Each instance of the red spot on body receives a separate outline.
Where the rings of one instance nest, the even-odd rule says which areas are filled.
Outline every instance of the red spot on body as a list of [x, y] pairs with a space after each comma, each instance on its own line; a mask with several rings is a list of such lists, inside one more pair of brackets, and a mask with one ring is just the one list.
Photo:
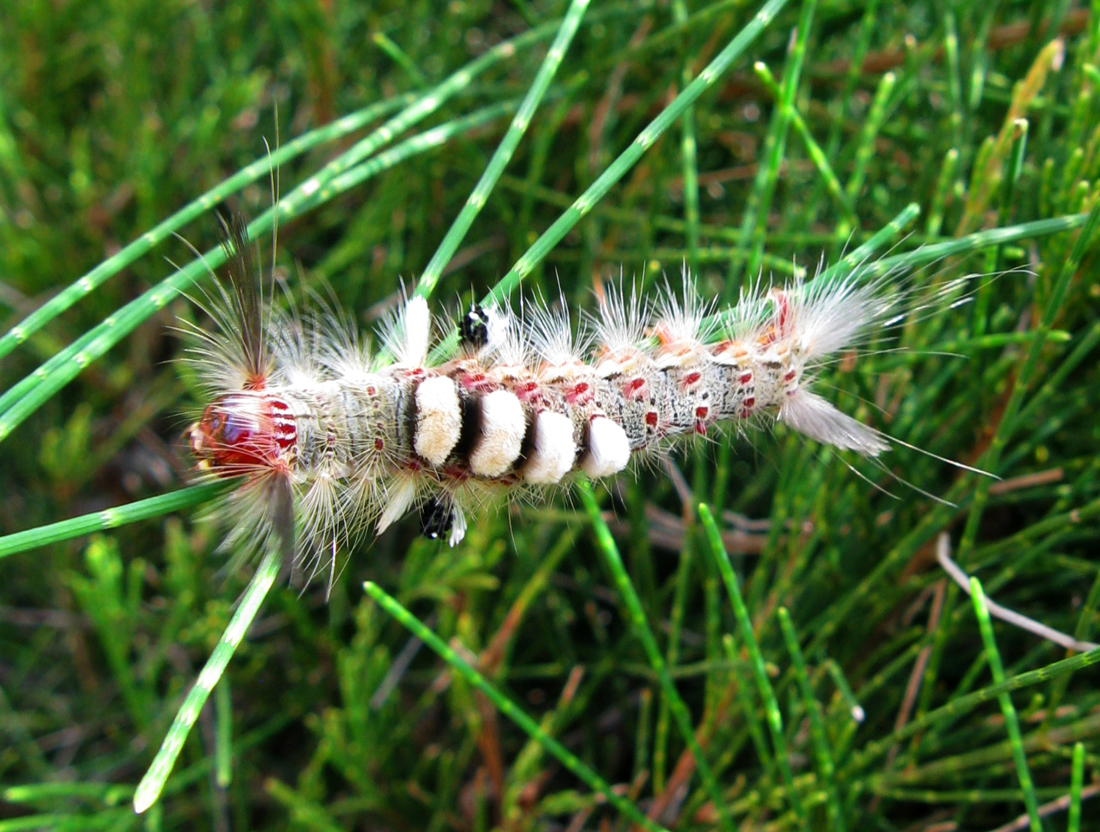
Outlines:
[[684, 377], [683, 382], [684, 386], [688, 386], [696, 384], [700, 381], [701, 377], [701, 373], [697, 372], [691, 372]]
[[644, 378], [635, 378], [628, 381], [624, 386], [624, 395], [629, 400], [637, 401], [645, 398], [647, 382]]
[[541, 391], [537, 382], [533, 381], [526, 381], [514, 385], [513, 392], [520, 401], [538, 401], [541, 397]]
[[755, 405], [755, 401], [754, 397], [748, 397], [743, 401], [743, 406], [748, 409], [752, 409]]
[[695, 411], [695, 415], [697, 419], [704, 420], [707, 418], [709, 412], [709, 408], [705, 406], [697, 407]]
[[484, 393], [490, 392], [496, 389], [495, 385], [487, 379], [484, 373], [479, 369], [473, 370], [461, 370], [454, 378], [458, 385], [465, 389], [473, 392]]
[[377, 388], [372, 385], [366, 388], [366, 392], [368, 396], [373, 397], [377, 395]]
[[794, 381], [797, 375], [797, 371], [793, 370], [787, 372], [784, 377], [784, 381], [790, 383], [788, 382]]
[[374, 439], [374, 444], [376, 451], [382, 452], [384, 448], [384, 442], [382, 438], [378, 437]]
[[701, 422], [696, 422], [694, 429], [696, 434], [704, 436], [706, 435], [707, 429], [705, 423]]
[[592, 398], [591, 386], [585, 382], [579, 382], [565, 393], [565, 400], [571, 404], [584, 404]]
[[656, 428], [658, 424], [658, 413], [655, 411], [648, 411], [645, 415], [645, 422], [648, 427], [652, 428]]
[[753, 378], [753, 374], [750, 372], [745, 372], [739, 376], [738, 380], [741, 385], [746, 385], [752, 382]]

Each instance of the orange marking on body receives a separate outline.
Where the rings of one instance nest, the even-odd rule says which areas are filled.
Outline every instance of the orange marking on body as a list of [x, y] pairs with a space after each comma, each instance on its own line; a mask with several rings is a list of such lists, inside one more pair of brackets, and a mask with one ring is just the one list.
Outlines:
[[664, 323], [659, 323], [651, 329], [651, 335], [656, 338], [662, 346], [668, 346], [676, 340], [668, 329]]

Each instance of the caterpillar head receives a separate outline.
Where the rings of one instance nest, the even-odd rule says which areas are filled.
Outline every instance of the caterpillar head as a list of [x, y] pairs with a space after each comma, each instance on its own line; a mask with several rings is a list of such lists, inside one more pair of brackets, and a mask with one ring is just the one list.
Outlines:
[[192, 453], [196, 458], [199, 470], [214, 472], [222, 476], [233, 476], [260, 468], [276, 467], [287, 450], [292, 447], [296, 438], [295, 422], [285, 402], [267, 395], [244, 391], [220, 396], [207, 406], [200, 420], [190, 427], [188, 436]]

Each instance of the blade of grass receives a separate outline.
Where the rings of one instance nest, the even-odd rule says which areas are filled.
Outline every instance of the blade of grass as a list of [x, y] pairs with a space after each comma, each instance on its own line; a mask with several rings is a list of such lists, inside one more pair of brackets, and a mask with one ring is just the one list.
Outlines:
[[827, 809], [831, 827], [836, 832], [845, 832], [846, 828], [835, 773], [835, 766], [820, 704], [815, 696], [795, 629], [786, 607], [778, 607], [778, 616], [786, 645], [792, 659], [794, 675], [798, 683], [809, 722], [811, 735], [821, 777], [827, 796]]
[[238, 607], [198, 678], [181, 705], [153, 761], [134, 793], [133, 802], [135, 813], [143, 813], [157, 801], [187, 737], [211, 692], [219, 681], [227, 665], [258, 613], [263, 601], [273, 585], [281, 566], [281, 558], [277, 549], [272, 548], [264, 556], [245, 592]]
[[470, 685], [488, 698], [502, 715], [509, 719], [562, 764], [567, 769], [616, 808], [622, 815], [651, 832], [662, 832], [663, 828], [646, 817], [633, 803], [616, 793], [611, 786], [554, 738], [547, 734], [537, 723], [509, 698], [502, 694], [437, 635], [414, 616], [395, 599], [375, 584], [369, 581], [363, 584], [364, 591], [388, 614], [422, 641]]
[[[737, 688], [736, 694], [742, 710], [742, 716], [745, 722], [749, 736], [762, 768], [769, 769], [774, 765], [774, 757], [769, 749], [762, 724], [750, 691], [750, 686], [745, 682], [744, 678], [739, 675], [736, 682]], [[722, 642], [726, 658], [732, 667], [744, 663], [738, 660], [735, 639], [728, 633], [723, 635]]]
[[426, 298], [430, 296], [444, 269], [454, 254], [515, 151], [557, 71], [588, 7], [589, 0], [573, 0], [527, 94], [512, 120], [508, 130], [483, 172], [477, 184], [421, 276], [414, 294]]
[[[774, 111], [758, 162], [753, 187], [748, 197], [740, 230], [737, 248], [742, 251], [751, 250], [752, 254], [748, 264], [748, 273], [751, 277], [757, 273], [764, 246], [764, 234], [759, 227], [761, 217], [767, 218], [778, 179], [779, 171], [785, 156], [786, 142], [794, 110], [794, 99], [797, 92], [808, 39], [817, 0], [804, 0], [796, 30], [793, 35], [780, 86], [780, 99]], [[724, 293], [724, 301], [731, 304], [741, 286], [741, 263], [733, 261], [727, 277]], [[762, 63], [756, 62], [757, 73]]]
[[868, 743], [860, 750], [852, 755], [839, 773], [839, 779], [843, 782], [855, 772], [864, 770], [875, 758], [886, 754], [892, 746], [939, 723], [952, 721], [982, 705], [995, 700], [1001, 694], [1048, 682], [1062, 676], [1100, 663], [1100, 649], [1055, 662], [1038, 669], [1007, 678], [1002, 682], [958, 697], [937, 709], [918, 716], [900, 729], [883, 738]]
[[1084, 776], [1085, 750], [1083, 743], [1076, 742], [1073, 749], [1071, 782], [1070, 791], [1070, 802], [1067, 821], [1067, 832], [1079, 832], [1080, 828], [1082, 795]]
[[[867, 165], [874, 153], [875, 141], [887, 114], [887, 109], [897, 81], [897, 76], [892, 72], [887, 72], [881, 79], [862, 129], [857, 147], [854, 169], [844, 189], [853, 204], [857, 201], [864, 185]], [[841, 231], [848, 231], [841, 226]]]
[[729, 830], [733, 829], [726, 802], [697, 738], [687, 706], [679, 695], [649, 624], [639, 598], [627, 573], [610, 531], [602, 517], [599, 506], [588, 482], [584, 480], [576, 486], [596, 535], [598, 547], [627, 611], [629, 622], [636, 636], [642, 644], [651, 667], [658, 680], [665, 698], [685, 742], [695, 759], [696, 765], [713, 802], [722, 828]]
[[216, 727], [214, 771], [216, 785], [222, 789], [228, 788], [232, 781], [233, 738], [232, 733], [232, 701], [228, 679], [223, 679], [215, 686], [215, 723]]
[[960, 155], [957, 148], [950, 148], [945, 155], [938, 178], [925, 231], [926, 237], [933, 238], [939, 235], [943, 224], [945, 207], [949, 195], [956, 184], [956, 173]]
[[[1028, 222], [1002, 228], [989, 229], [940, 243], [925, 245], [910, 252], [887, 257], [867, 265], [865, 273], [868, 279], [897, 269], [912, 269], [949, 257], [958, 256], [994, 246], [1025, 239], [1038, 238], [1080, 228], [1088, 222], [1089, 214], [1075, 214]], [[851, 259], [851, 255], [842, 262]]]
[[[1032, 342], [1020, 370], [1015, 376], [1012, 390], [987, 450], [978, 463], [983, 469], [997, 474], [1001, 456], [1019, 424], [1018, 415], [1024, 403], [1024, 398], [1031, 387], [1046, 339], [1041, 337]], [[1044, 335], [1051, 331], [1055, 318], [1061, 307], [1070, 283], [1089, 248], [1100, 219], [1100, 199], [1096, 199], [1085, 221], [1070, 256], [1064, 264], [1046, 302], [1036, 331]], [[977, 536], [978, 527], [988, 499], [990, 482], [989, 478], [981, 478], [977, 484], [972, 504], [958, 549], [957, 558], [961, 564], [972, 550]]]
[[[1038, 803], [1031, 774], [1024, 751], [1018, 716], [1009, 694], [1005, 692], [997, 696], [1003, 714], [1018, 778], [1022, 789], [1032, 832], [1042, 832], [1042, 826], [1038, 811]], [[994, 636], [989, 612], [980, 581], [974, 577], [970, 578], [970, 594], [978, 621], [987, 659], [995, 684], [1002, 684], [1005, 680], [1004, 669]]]
[[764, 704], [767, 721], [777, 761], [795, 813], [804, 827], [808, 822], [808, 817], [795, 783], [783, 731], [783, 724], [775, 692], [768, 678], [763, 657], [753, 631], [753, 626], [719, 529], [707, 504], [700, 504], [698, 508], [700, 518], [708, 540], [713, 558], [725, 585], [732, 605], [742, 642], [750, 658], [759, 694]]
[[[852, 201], [840, 183], [827, 155], [814, 138], [801, 114], [792, 104], [790, 115], [791, 125], [802, 141], [808, 154], [816, 169], [826, 190], [833, 199], [849, 229], [860, 225]], [[776, 103], [781, 107], [783, 100], [783, 92], [767, 65], [758, 62], [754, 67], [754, 71]]]
[[858, 267], [869, 277], [873, 272], [873, 266], [884, 262], [880, 260], [875, 264], [868, 263], [877, 250], [894, 239], [900, 232], [920, 215], [920, 207], [915, 203], [911, 203], [864, 243], [821, 272], [816, 279], [824, 281], [828, 281], [845, 274]]
[[88, 514], [28, 530], [0, 537], [0, 559], [34, 548], [119, 527], [127, 524], [165, 515], [208, 502], [240, 484], [238, 480], [234, 479], [194, 486], [125, 505]]

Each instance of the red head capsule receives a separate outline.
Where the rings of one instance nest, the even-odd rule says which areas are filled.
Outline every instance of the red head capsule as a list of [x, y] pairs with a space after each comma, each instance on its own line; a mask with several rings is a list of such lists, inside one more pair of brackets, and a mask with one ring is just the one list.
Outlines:
[[189, 434], [192, 453], [198, 458], [200, 468], [216, 471], [227, 476], [243, 473], [242, 469], [261, 467], [274, 467], [279, 465], [283, 452], [292, 446], [296, 439], [296, 426], [286, 402], [266, 395], [243, 392], [221, 396], [207, 407], [200, 421], [191, 426]]

